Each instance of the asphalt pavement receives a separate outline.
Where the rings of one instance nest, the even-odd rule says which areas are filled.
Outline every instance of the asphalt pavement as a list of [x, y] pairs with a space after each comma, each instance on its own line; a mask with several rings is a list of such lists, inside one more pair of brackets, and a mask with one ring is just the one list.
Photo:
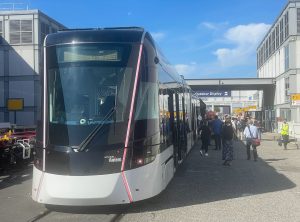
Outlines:
[[0, 176], [0, 208], [1, 222], [20, 221], [39, 221], [43, 222], [54, 221], [120, 221], [124, 222], [141, 221], [220, 221], [292, 221], [300, 222], [300, 150], [292, 143], [288, 145], [288, 150], [283, 150], [283, 147], [279, 147], [274, 139], [274, 135], [265, 133], [263, 137], [262, 145], [258, 149], [259, 158], [257, 162], [246, 160], [246, 150], [244, 144], [239, 141], [234, 142], [234, 160], [231, 166], [222, 166], [221, 151], [215, 151], [213, 146], [209, 146], [209, 157], [201, 157], [199, 152], [200, 144], [196, 145], [188, 156], [186, 160], [177, 171], [173, 179], [166, 189], [159, 195], [148, 200], [124, 206], [92, 207], [78, 207], [74, 208], [62, 207], [48, 210], [42, 205], [32, 201], [30, 195], [31, 190], [32, 166], [28, 166], [22, 169], [16, 169], [5, 173]]

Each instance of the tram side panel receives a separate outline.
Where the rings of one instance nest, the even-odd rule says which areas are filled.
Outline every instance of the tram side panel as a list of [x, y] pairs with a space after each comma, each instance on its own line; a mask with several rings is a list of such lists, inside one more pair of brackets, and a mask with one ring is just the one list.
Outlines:
[[144, 42], [143, 52], [141, 57], [139, 78], [134, 115], [134, 123], [131, 137], [133, 142], [131, 151], [129, 154], [127, 164], [127, 170], [124, 172], [128, 181], [128, 184], [134, 201], [142, 200], [159, 194], [167, 185], [173, 176], [174, 175], [173, 146], [171, 145], [165, 148], [164, 148], [162, 128], [160, 120], [158, 72], [157, 68], [158, 66], [154, 61], [156, 55], [154, 47], [147, 35]]

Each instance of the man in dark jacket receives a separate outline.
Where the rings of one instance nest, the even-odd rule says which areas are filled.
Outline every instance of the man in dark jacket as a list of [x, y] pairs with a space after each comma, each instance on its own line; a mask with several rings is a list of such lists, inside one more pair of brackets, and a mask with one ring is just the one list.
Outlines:
[[210, 129], [208, 125], [208, 121], [204, 119], [203, 124], [200, 129], [201, 133], [201, 137], [202, 145], [200, 152], [201, 156], [203, 156], [203, 151], [205, 152], [205, 156], [208, 156], [208, 149], [209, 143], [209, 139], [211, 135], [211, 133]]
[[230, 117], [226, 117], [225, 123], [222, 129], [222, 133], [223, 145], [222, 159], [225, 160], [223, 164], [223, 165], [230, 166], [233, 159], [233, 145], [232, 138], [233, 140], [234, 131], [232, 126], [231, 119]]
[[218, 117], [217, 115], [216, 115], [214, 120], [212, 124], [212, 128], [214, 133], [215, 144], [216, 146], [215, 150], [221, 150], [221, 135], [222, 127], [223, 123], [222, 122]]

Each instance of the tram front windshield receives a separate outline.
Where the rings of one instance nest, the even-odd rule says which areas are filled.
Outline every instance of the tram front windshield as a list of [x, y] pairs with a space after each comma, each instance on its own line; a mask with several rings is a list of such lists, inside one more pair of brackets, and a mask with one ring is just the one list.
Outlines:
[[79, 146], [88, 137], [101, 125], [101, 140], [97, 143], [116, 143], [116, 140], [109, 137], [123, 138], [118, 135], [120, 129], [127, 119], [130, 96], [130, 90], [132, 83], [135, 57], [132, 55], [135, 48], [133, 45], [125, 44], [86, 44], [54, 46], [47, 48], [47, 55], [48, 109], [49, 133], [49, 143], [55, 145]]

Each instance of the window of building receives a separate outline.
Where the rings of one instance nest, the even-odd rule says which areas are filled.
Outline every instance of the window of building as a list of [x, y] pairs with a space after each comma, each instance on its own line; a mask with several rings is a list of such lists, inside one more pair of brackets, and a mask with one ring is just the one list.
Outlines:
[[10, 20], [9, 26], [10, 28], [10, 43], [13, 44], [26, 44], [34, 42], [32, 40], [33, 35], [32, 32], [32, 20]]
[[269, 37], [266, 42], [266, 61], [269, 57]]
[[263, 44], [260, 49], [260, 62], [262, 66], [263, 63]]
[[265, 43], [264, 43], [262, 47], [263, 55], [262, 56], [263, 60], [263, 64], [266, 60], [266, 56]]
[[272, 43], [271, 52], [272, 54], [275, 50], [275, 28], [272, 33], [272, 39], [271, 37]]
[[51, 29], [51, 33], [56, 33], [58, 30], [52, 27]]
[[289, 45], [288, 45], [284, 47], [285, 54], [284, 57], [285, 66], [285, 70], [286, 72], [289, 68]]
[[3, 22], [1, 20], [0, 23], [0, 36], [4, 35], [3, 34], [3, 28], [2, 25], [3, 27]]
[[284, 35], [282, 34], [284, 34], [283, 29], [283, 19], [281, 19], [280, 22], [280, 29], [279, 27], [280, 37], [279, 35], [280, 39], [280, 45], [283, 43], [283, 39]]
[[3, 23], [4, 22], [0, 21], [0, 44], [2, 44], [3, 28]]
[[289, 15], [288, 12], [287, 12], [284, 17], [285, 32], [284, 38], [287, 39], [289, 35], [289, 17], [288, 19]]
[[260, 48], [258, 54], [258, 59], [259, 63], [258, 66], [260, 67], [262, 64], [262, 48]]
[[260, 67], [263, 63], [263, 51], [261, 47], [260, 52], [260, 57], [259, 55], [260, 61]]
[[290, 120], [291, 122], [291, 109], [283, 108], [281, 108], [280, 111], [280, 118], [289, 122]]
[[297, 8], [297, 33], [300, 34], [300, 8]]
[[276, 41], [276, 45], [275, 48], [277, 49], [279, 46], [279, 24], [277, 24], [276, 29], [276, 36], [275, 39], [276, 37], [275, 43]]
[[45, 40], [46, 35], [50, 33], [50, 26], [48, 24], [41, 22], [41, 40], [43, 44], [44, 38]]
[[47, 35], [51, 33], [56, 33], [58, 30], [50, 25], [43, 22], [40, 23], [41, 35], [41, 39], [42, 45], [46, 36]]
[[290, 91], [290, 85], [289, 80], [290, 82], [289, 77], [286, 77], [285, 80], [285, 101], [288, 102], [289, 101]]
[[272, 54], [272, 33], [270, 33], [269, 40], [269, 58]]

